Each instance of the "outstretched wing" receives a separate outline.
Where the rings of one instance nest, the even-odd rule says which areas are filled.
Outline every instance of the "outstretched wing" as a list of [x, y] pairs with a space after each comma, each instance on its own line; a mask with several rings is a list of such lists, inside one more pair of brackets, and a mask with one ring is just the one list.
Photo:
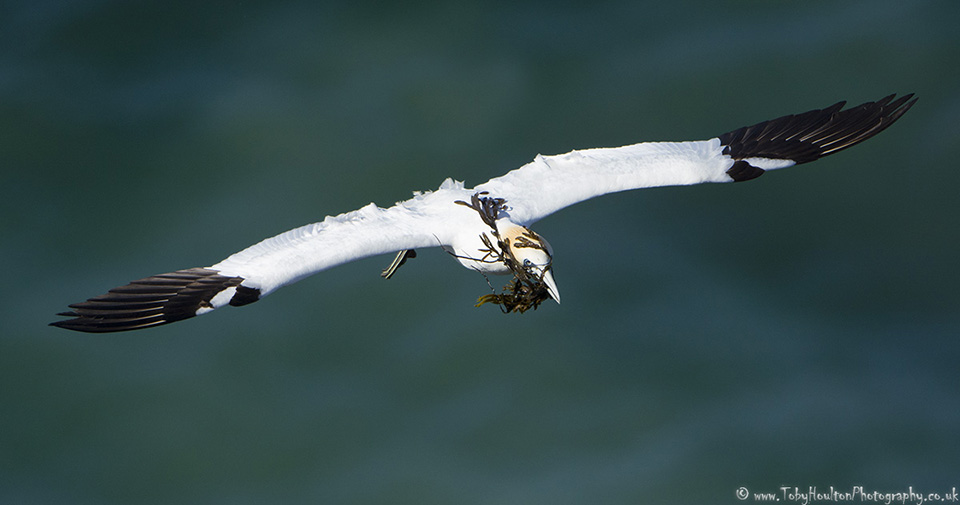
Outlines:
[[440, 190], [419, 196], [386, 209], [371, 204], [361, 209], [288, 231], [245, 249], [210, 267], [189, 269], [147, 277], [113, 289], [107, 293], [70, 306], [72, 310], [59, 315], [73, 318], [50, 323], [58, 327], [87, 332], [111, 332], [151, 327], [192, 317], [226, 305], [240, 306], [254, 302], [280, 287], [334, 266], [365, 257], [421, 247], [446, 245], [459, 225], [450, 221], [464, 214], [443, 212], [457, 199], [462, 199], [469, 194], [448, 180]]
[[554, 156], [537, 156], [533, 162], [487, 182], [475, 188], [506, 199], [512, 221], [527, 225], [570, 205], [608, 193], [650, 187], [750, 180], [761, 175], [766, 171], [809, 162], [859, 143], [879, 133], [901, 117], [917, 100], [910, 94], [894, 100], [895, 95], [843, 110], [844, 101], [823, 109], [782, 117], [732, 131], [709, 140], [685, 142], [648, 142], [620, 147], [577, 150]]

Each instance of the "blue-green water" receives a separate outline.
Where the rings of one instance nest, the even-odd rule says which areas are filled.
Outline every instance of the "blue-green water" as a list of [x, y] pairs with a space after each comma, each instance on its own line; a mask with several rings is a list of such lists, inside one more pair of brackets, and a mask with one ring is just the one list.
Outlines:
[[[0, 297], [0, 503], [140, 504], [350, 503], [421, 504], [735, 503], [737, 490], [780, 493], [780, 488], [938, 492], [960, 486], [960, 301], [957, 263], [960, 171], [960, 6], [953, 1], [776, 2], [404, 3], [365, 6], [356, 2], [6, 2], [0, 9]], [[45, 326], [68, 304], [149, 274], [210, 264], [267, 236], [375, 201], [384, 207], [452, 176], [473, 186], [543, 154], [641, 141], [701, 139], [776, 116], [826, 106], [838, 100], [869, 101], [893, 92], [916, 92], [921, 100], [899, 123], [866, 144], [813, 164], [778, 172], [746, 184], [657, 189], [605, 197], [564, 210], [535, 226], [553, 244], [563, 301], [517, 317], [471, 304], [488, 286], [438, 250], [424, 251], [387, 283], [377, 276], [390, 257], [365, 260], [320, 274], [251, 305], [143, 332], [95, 337]]]

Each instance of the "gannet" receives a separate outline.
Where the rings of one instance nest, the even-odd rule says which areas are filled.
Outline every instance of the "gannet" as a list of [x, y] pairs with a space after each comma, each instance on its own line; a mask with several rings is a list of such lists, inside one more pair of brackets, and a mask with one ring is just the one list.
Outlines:
[[384, 209], [373, 204], [294, 229], [262, 241], [208, 267], [186, 269], [139, 279], [72, 306], [70, 311], [57, 314], [71, 318], [52, 322], [52, 326], [87, 332], [110, 332], [147, 328], [182, 320], [228, 305], [246, 306], [286, 285], [335, 266], [374, 255], [397, 253], [393, 263], [381, 274], [388, 279], [419, 248], [440, 246], [463, 266], [486, 275], [514, 275], [503, 292], [481, 296], [477, 304], [498, 303], [505, 312], [523, 312], [550, 298], [560, 303], [560, 294], [552, 272], [553, 251], [548, 242], [528, 226], [561, 209], [604, 194], [650, 187], [748, 181], [773, 170], [810, 162], [860, 143], [894, 124], [916, 101], [912, 94], [897, 98], [893, 95], [844, 110], [844, 100], [826, 108], [785, 116], [737, 129], [705, 141], [647, 142], [613, 148], [578, 149], [565, 154], [535, 157], [532, 162], [468, 190], [463, 183], [447, 178], [436, 191], [414, 192], [414, 197]]

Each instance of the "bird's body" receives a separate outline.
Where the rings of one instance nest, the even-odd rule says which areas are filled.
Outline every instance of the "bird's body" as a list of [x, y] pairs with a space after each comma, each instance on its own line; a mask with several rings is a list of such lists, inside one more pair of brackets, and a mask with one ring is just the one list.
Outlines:
[[[555, 156], [537, 156], [531, 163], [470, 189], [449, 178], [437, 190], [418, 194], [387, 209], [370, 205], [277, 235], [232, 255], [214, 265], [147, 277], [70, 307], [69, 318], [51, 324], [74, 330], [100, 332], [144, 328], [188, 318], [227, 305], [239, 306], [252, 303], [283, 286], [332, 267], [364, 257], [440, 246], [466, 268], [485, 274], [514, 274], [513, 292], [481, 298], [521, 312], [547, 298], [560, 299], [552, 274], [552, 249], [529, 226], [544, 217], [570, 205], [608, 193], [648, 187], [751, 180], [768, 171], [811, 161], [859, 143], [885, 129], [916, 103], [910, 94], [895, 100], [894, 95], [842, 111], [843, 102], [822, 110], [778, 118], [702, 141], [641, 143], [617, 148], [586, 149]], [[408, 256], [398, 256], [397, 266]]]

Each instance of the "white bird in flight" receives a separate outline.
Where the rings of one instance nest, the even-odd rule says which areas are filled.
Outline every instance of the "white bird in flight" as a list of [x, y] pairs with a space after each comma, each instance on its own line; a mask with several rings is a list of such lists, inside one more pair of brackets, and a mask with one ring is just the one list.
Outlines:
[[393, 263], [381, 274], [388, 279], [419, 248], [439, 246], [467, 268], [485, 274], [514, 274], [504, 292], [481, 297], [478, 304], [498, 303], [505, 312], [523, 312], [550, 298], [561, 301], [552, 270], [552, 248], [528, 226], [567, 206], [609, 193], [651, 187], [751, 180], [767, 171], [813, 161], [866, 140], [891, 125], [917, 101], [911, 94], [895, 99], [895, 95], [843, 110], [844, 101], [826, 108], [783, 117], [740, 128], [708, 140], [680, 142], [646, 142], [621, 147], [578, 150], [556, 156], [537, 156], [532, 162], [471, 189], [449, 178], [435, 191], [415, 193], [413, 198], [383, 209], [374, 204], [270, 237], [213, 265], [152, 276], [112, 289], [107, 293], [70, 306], [71, 311], [58, 314], [72, 318], [50, 323], [56, 327], [89, 332], [109, 332], [147, 328], [186, 319], [227, 305], [242, 306], [256, 301], [281, 287], [340, 264], [375, 255], [397, 253]]

